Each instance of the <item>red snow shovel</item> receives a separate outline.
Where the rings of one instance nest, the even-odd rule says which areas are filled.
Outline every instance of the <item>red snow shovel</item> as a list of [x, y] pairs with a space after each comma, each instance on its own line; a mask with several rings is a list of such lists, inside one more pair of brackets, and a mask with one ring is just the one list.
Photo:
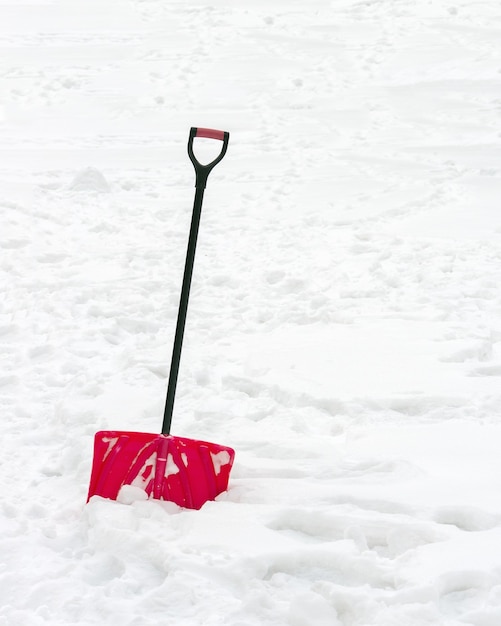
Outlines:
[[[88, 500], [95, 495], [125, 502], [137, 499], [152, 498], [171, 501], [185, 508], [198, 509], [209, 500], [213, 500], [227, 488], [229, 477], [235, 454], [232, 448], [208, 442], [172, 436], [170, 431], [189, 296], [204, 192], [209, 174], [216, 164], [220, 162], [226, 153], [229, 139], [229, 132], [202, 128], [191, 128], [188, 143], [188, 153], [196, 171], [196, 191], [177, 321], [163, 422], [161, 434], [121, 431], [100, 431], [95, 434], [94, 455], [88, 496]], [[221, 152], [211, 163], [203, 165], [197, 160], [193, 152], [194, 137], [214, 139], [222, 142]]]

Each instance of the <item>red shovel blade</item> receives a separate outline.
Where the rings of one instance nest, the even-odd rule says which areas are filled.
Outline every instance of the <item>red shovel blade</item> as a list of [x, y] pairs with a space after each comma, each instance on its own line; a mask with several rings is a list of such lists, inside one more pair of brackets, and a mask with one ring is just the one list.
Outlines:
[[227, 489], [229, 477], [235, 454], [232, 448], [212, 443], [167, 435], [121, 431], [100, 431], [95, 434], [93, 463], [88, 496], [88, 500], [95, 495], [115, 500], [122, 496], [137, 494], [150, 498], [171, 501], [185, 508], [200, 509], [204, 503], [215, 498]]

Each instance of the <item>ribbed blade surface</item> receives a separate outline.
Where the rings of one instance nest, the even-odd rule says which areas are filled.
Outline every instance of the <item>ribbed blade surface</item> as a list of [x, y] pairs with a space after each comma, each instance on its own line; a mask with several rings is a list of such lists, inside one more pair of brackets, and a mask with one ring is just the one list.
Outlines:
[[88, 496], [88, 500], [95, 495], [110, 499], [126, 501], [135, 496], [171, 501], [185, 508], [198, 509], [209, 500], [214, 500], [218, 495], [226, 490], [235, 453], [232, 448], [208, 442], [178, 437], [146, 433], [123, 431], [101, 431], [95, 434], [93, 463]]

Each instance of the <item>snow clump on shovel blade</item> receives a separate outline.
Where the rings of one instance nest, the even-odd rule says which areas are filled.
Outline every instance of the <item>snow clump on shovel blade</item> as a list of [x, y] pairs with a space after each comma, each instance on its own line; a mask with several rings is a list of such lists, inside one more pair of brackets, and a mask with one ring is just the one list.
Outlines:
[[177, 474], [181, 471], [177, 465], [174, 461], [172, 454], [168, 454], [167, 459], [164, 475], [166, 478], [170, 476], [171, 475]]
[[214, 468], [215, 474], [219, 475], [222, 467], [229, 464], [231, 460], [230, 455], [227, 451], [222, 451], [216, 454], [211, 452], [211, 457]]

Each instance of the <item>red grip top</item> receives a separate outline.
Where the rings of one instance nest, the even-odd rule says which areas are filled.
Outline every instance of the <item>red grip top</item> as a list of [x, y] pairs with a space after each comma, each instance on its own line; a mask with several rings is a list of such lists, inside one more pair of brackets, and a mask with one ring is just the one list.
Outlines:
[[225, 136], [225, 132], [223, 131], [205, 128], [197, 128], [195, 135], [196, 137], [205, 138], [215, 139], [223, 141]]

